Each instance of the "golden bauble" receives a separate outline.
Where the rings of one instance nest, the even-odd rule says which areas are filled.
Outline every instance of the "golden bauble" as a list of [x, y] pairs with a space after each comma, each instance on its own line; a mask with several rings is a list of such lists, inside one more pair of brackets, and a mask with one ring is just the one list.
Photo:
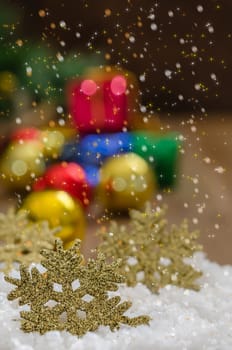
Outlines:
[[42, 155], [42, 144], [37, 141], [28, 141], [23, 143], [15, 142], [12, 143], [8, 146], [0, 160], [0, 171], [1, 177], [4, 181], [5, 184], [11, 188], [15, 188], [24, 189], [33, 182], [35, 178], [42, 175], [45, 170], [45, 162]]
[[81, 205], [78, 201], [73, 199], [69, 194], [63, 191], [49, 190], [44, 191], [30, 193], [25, 199], [20, 210], [26, 210], [28, 214], [30, 219], [37, 221], [46, 220], [50, 223], [51, 227], [61, 227], [61, 229], [56, 235], [63, 240], [65, 247], [69, 246], [73, 240], [77, 239], [83, 239], [85, 231], [85, 216]]
[[54, 159], [58, 158], [61, 153], [63, 147], [65, 142], [65, 137], [63, 133], [61, 131], [57, 130], [44, 130], [46, 131], [42, 131], [42, 142], [44, 146], [43, 152], [44, 156], [50, 158], [54, 158]]
[[97, 191], [98, 200], [106, 207], [112, 210], [126, 210], [130, 208], [139, 208], [143, 206], [145, 202], [152, 199], [155, 189], [155, 178], [152, 170], [147, 162], [139, 156], [133, 153], [128, 153], [107, 160], [103, 165], [100, 171], [100, 180]]

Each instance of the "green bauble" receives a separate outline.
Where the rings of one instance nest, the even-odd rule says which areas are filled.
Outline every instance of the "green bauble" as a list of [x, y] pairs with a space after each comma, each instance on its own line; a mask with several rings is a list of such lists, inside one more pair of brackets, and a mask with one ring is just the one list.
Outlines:
[[178, 160], [179, 146], [180, 142], [178, 138], [178, 134], [174, 133], [160, 134], [156, 133], [142, 132], [133, 132], [133, 151], [147, 161], [153, 168], [156, 174], [158, 185], [162, 188], [169, 188], [174, 186], [176, 182], [177, 173], [178, 167]]

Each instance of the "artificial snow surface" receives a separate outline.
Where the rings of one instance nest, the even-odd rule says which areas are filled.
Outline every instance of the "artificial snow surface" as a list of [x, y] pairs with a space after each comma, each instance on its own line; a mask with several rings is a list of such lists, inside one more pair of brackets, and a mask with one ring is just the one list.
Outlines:
[[118, 349], [123, 350], [164, 350], [168, 349], [175, 350], [232, 350], [232, 266], [220, 266], [207, 260], [202, 254], [197, 254], [194, 258], [194, 264], [203, 271], [204, 275], [200, 280], [202, 288], [200, 292], [189, 291], [172, 286], [168, 286], [160, 291], [160, 295], [153, 295], [144, 285], [139, 285], [134, 288], [121, 286], [117, 294], [120, 294], [123, 300], [132, 300], [133, 306], [127, 313], [130, 317], [145, 314], [149, 315], [152, 319], [149, 326], [141, 326], [134, 328], [123, 325], [119, 331], [112, 332], [106, 327], [101, 327], [96, 333], [88, 333], [80, 339], [65, 332], [49, 332], [42, 336], [37, 333], [24, 334], [20, 329], [19, 314], [19, 307], [17, 301], [11, 302], [7, 301], [7, 294], [13, 287], [5, 282], [1, 273], [0, 276], [0, 350], [55, 350], [114, 350]]

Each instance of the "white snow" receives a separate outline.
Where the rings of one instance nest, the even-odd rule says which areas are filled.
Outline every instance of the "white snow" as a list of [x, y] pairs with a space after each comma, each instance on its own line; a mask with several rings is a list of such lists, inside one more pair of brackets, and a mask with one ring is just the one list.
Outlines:
[[131, 300], [133, 304], [132, 308], [126, 313], [130, 316], [148, 314], [152, 319], [149, 326], [140, 326], [136, 328], [132, 328], [123, 325], [119, 331], [112, 332], [106, 327], [101, 327], [96, 333], [89, 333], [80, 339], [65, 332], [49, 332], [42, 336], [37, 333], [25, 334], [20, 330], [19, 313], [19, 307], [17, 301], [9, 302], [6, 296], [12, 286], [6, 283], [3, 278], [3, 274], [0, 275], [0, 350], [38, 350], [42, 349], [51, 350], [55, 349], [60, 350], [109, 350], [141, 350], [164, 350], [168, 349], [175, 350], [232, 350], [232, 266], [220, 266], [207, 260], [202, 254], [197, 254], [194, 258], [194, 263], [204, 272], [204, 276], [199, 280], [202, 287], [200, 293], [169, 286], [161, 290], [159, 295], [153, 295], [147, 288], [140, 284], [133, 288], [120, 286], [119, 293], [123, 300]]

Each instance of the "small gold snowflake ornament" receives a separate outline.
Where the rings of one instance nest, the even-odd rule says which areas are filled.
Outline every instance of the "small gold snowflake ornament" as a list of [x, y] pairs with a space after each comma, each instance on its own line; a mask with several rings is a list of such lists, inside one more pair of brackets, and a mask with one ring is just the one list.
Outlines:
[[191, 257], [197, 251], [203, 249], [197, 242], [199, 232], [189, 232], [186, 220], [179, 227], [173, 226], [169, 231], [165, 218], [165, 210], [154, 211], [148, 204], [146, 210], [142, 212], [135, 210], [130, 211], [131, 220], [128, 226], [120, 226], [114, 221], [107, 232], [101, 233], [102, 241], [98, 249], [103, 252], [107, 258], [121, 259], [120, 271], [126, 278], [126, 283], [130, 286], [134, 286], [139, 282], [143, 283], [153, 292], [158, 292], [159, 289], [169, 284], [175, 285], [181, 287], [195, 290], [199, 290], [199, 286], [195, 281], [203, 274], [185, 261], [185, 259]]
[[43, 257], [41, 264], [47, 271], [41, 272], [35, 267], [30, 270], [21, 264], [20, 269], [20, 279], [13, 278], [8, 276], [4, 277], [6, 281], [17, 287], [7, 296], [9, 300], [19, 299], [19, 305], [28, 305], [31, 311], [21, 311], [21, 328], [26, 332], [38, 331], [42, 334], [52, 330], [67, 331], [74, 335], [81, 336], [88, 332], [97, 330], [100, 325], [109, 326], [111, 330], [118, 329], [122, 323], [132, 326], [136, 326], [149, 323], [149, 316], [141, 316], [130, 318], [124, 314], [131, 306], [130, 302], [122, 302], [119, 296], [110, 297], [109, 292], [117, 291], [119, 283], [123, 282], [123, 277], [117, 273], [119, 262], [114, 262], [111, 264], [106, 264], [104, 255], [100, 253], [95, 260], [90, 258], [84, 266], [83, 261], [83, 257], [80, 252], [80, 241], [76, 241], [72, 248], [68, 250], [64, 250], [62, 242], [56, 239], [55, 250], [42, 250], [41, 254]]
[[29, 221], [26, 214], [21, 212], [16, 212], [11, 208], [6, 214], [0, 213], [0, 271], [8, 272], [15, 267], [14, 263], [23, 263], [27, 265], [40, 260], [40, 250], [43, 248], [51, 249], [54, 247], [55, 239], [54, 233], [58, 230], [56, 229], [51, 230], [47, 222], [38, 222], [36, 223]]

